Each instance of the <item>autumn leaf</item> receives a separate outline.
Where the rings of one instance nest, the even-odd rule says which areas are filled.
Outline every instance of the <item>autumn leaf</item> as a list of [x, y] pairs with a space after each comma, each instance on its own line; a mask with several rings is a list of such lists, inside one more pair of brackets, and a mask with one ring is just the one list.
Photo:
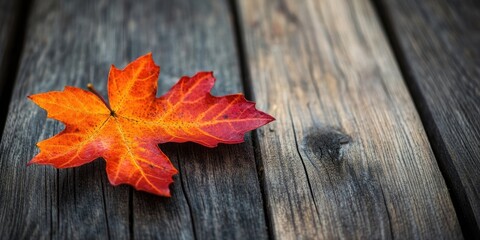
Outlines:
[[58, 120], [65, 124], [65, 129], [58, 134], [37, 144], [41, 152], [28, 163], [51, 165], [57, 168], [68, 168], [83, 165], [101, 157], [105, 159], [108, 178], [112, 185], [129, 184], [140, 190], [163, 196], [170, 196], [169, 184], [173, 182], [172, 176], [178, 173], [167, 156], [159, 149], [158, 144], [169, 142], [193, 142], [209, 147], [214, 147], [221, 143], [231, 144], [243, 142], [245, 133], [273, 121], [273, 117], [255, 109], [255, 103], [246, 100], [242, 94], [236, 94], [219, 97], [211, 96], [210, 91], [216, 80], [211, 72], [201, 72], [192, 77], [183, 77], [162, 97], [156, 99], [157, 83], [160, 69], [153, 61], [151, 54], [147, 54], [128, 64], [123, 71], [112, 65], [108, 79], [108, 103], [89, 85], [90, 91], [68, 86], [62, 91], [55, 91], [28, 96], [32, 101], [48, 112], [47, 117]]

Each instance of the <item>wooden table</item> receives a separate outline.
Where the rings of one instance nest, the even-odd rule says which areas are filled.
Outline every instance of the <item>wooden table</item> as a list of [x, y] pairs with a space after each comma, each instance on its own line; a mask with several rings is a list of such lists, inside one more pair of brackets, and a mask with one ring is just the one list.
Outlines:
[[[0, 82], [3, 132], [0, 147], [0, 239], [193, 239], [352, 239], [456, 239], [480, 237], [480, 5], [476, 0], [377, 0], [250, 0], [182, 0], [168, 1], [46, 0], [20, 1], [0, 0]], [[59, 132], [64, 126], [46, 117], [46, 113], [25, 98], [30, 94], [62, 89], [66, 85], [84, 87], [90, 81], [104, 94], [110, 63], [120, 67], [148, 52], [152, 52], [155, 60], [162, 68], [159, 84], [162, 94], [182, 76], [205, 70], [213, 70], [218, 80], [214, 92], [218, 95], [243, 91], [248, 98], [257, 102], [257, 107], [273, 115], [278, 120], [247, 135], [245, 143], [209, 149], [195, 144], [166, 144], [161, 146], [179, 171], [171, 186], [173, 197], [166, 198], [136, 191], [128, 186], [112, 187], [107, 180], [104, 161], [100, 159], [81, 167], [61, 170], [37, 165], [26, 167], [26, 163], [39, 151], [34, 144]]]

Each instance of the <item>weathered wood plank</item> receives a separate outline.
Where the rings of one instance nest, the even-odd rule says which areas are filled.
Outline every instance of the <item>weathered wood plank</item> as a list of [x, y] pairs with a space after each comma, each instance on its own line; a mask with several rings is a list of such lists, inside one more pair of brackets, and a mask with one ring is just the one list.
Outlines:
[[[168, 239], [195, 237], [201, 239], [262, 239], [268, 237], [264, 218], [263, 207], [251, 141], [246, 143], [237, 145], [223, 145], [213, 149], [205, 148], [195, 144], [170, 144], [161, 147], [171, 159], [180, 172], [175, 181], [172, 199], [159, 202], [158, 198], [135, 192], [133, 202], [135, 239], [156, 238], [160, 237]], [[161, 92], [165, 92], [183, 75], [193, 75], [196, 71], [213, 70], [217, 79], [215, 93], [219, 95], [242, 92], [237, 50], [235, 45], [234, 32], [228, 1], [214, 1], [184, 0], [180, 1], [148, 1], [133, 7], [127, 17], [132, 28], [125, 34], [131, 37], [131, 48], [134, 55], [149, 51], [153, 51], [162, 69], [160, 85]], [[167, 217], [174, 207], [181, 208], [178, 220]]]
[[257, 1], [238, 1], [244, 34], [253, 92], [260, 108], [265, 109], [278, 119], [267, 130], [259, 131], [258, 138], [260, 163], [264, 170], [264, 186], [268, 207], [267, 214], [273, 236], [279, 238], [366, 238], [370, 239], [387, 238], [461, 238], [462, 234], [445, 184], [414, 106], [371, 5], [368, 0], [326, 0], [320, 1], [261, 0]]
[[26, 163], [37, 153], [35, 142], [50, 137], [64, 128], [57, 122], [46, 120], [46, 113], [25, 98], [30, 94], [54, 90], [62, 90], [64, 85], [85, 86], [89, 82], [95, 80], [99, 89], [104, 90], [106, 74], [111, 62], [126, 61], [124, 50], [125, 42], [115, 40], [122, 37], [123, 21], [118, 17], [119, 5], [109, 4], [105, 1], [94, 4], [83, 1], [36, 1], [33, 5], [27, 28], [25, 45], [16, 82], [14, 88], [5, 129], [0, 146], [1, 155], [0, 160], [0, 201], [1, 205], [0, 222], [0, 235], [9, 237], [13, 239], [40, 238], [125, 238], [129, 236], [128, 206], [129, 188], [125, 187], [114, 188], [110, 186], [104, 172], [105, 165], [101, 160], [80, 168], [63, 170], [39, 166], [26, 167]]
[[93, 82], [98, 90], [105, 94], [106, 77], [111, 63], [121, 67], [138, 56], [151, 50], [162, 69], [160, 88], [163, 93], [182, 75], [191, 75], [200, 70], [214, 70], [219, 80], [215, 92], [221, 94], [241, 91], [240, 74], [229, 9], [225, 2], [207, 1], [145, 1], [138, 5], [135, 1], [123, 1], [112, 4], [108, 1], [76, 1], [60, 2], [52, 0], [34, 3], [27, 31], [25, 48], [9, 111], [5, 133], [2, 137], [0, 163], [0, 235], [16, 239], [29, 237], [34, 238], [111, 238], [115, 239], [134, 238], [140, 239], [155, 238], [238, 238], [245, 237], [266, 238], [266, 229], [251, 142], [232, 146], [221, 146], [216, 149], [207, 149], [191, 144], [162, 146], [180, 171], [173, 186], [173, 197], [169, 199], [138, 192], [126, 186], [112, 187], [105, 176], [105, 163], [101, 160], [75, 169], [57, 170], [49, 167], [33, 166], [27, 168], [25, 164], [37, 153], [35, 143], [60, 131], [63, 127], [55, 121], [45, 119], [46, 113], [25, 98], [28, 94], [62, 89], [64, 85], [83, 87], [89, 82]]
[[480, 1], [427, 0], [423, 1], [399, 1], [381, 0], [379, 5], [389, 29], [408, 84], [415, 100], [438, 161], [447, 180], [456, 209], [463, 229], [466, 234], [480, 236], [480, 23]]

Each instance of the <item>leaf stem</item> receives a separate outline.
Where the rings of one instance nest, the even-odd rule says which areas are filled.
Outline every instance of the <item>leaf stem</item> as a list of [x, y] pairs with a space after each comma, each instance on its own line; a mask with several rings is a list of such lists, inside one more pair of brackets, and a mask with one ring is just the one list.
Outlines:
[[109, 104], [99, 93], [93, 86], [93, 84], [89, 83], [88, 82], [87, 87], [88, 89], [98, 97], [101, 99], [101, 100], [110, 111], [113, 116], [115, 113], [112, 109]]

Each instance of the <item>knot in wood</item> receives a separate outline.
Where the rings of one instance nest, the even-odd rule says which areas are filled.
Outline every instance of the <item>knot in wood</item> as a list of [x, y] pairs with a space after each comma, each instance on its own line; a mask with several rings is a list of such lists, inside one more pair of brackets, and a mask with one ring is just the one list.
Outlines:
[[336, 165], [340, 165], [343, 161], [343, 155], [342, 146], [348, 144], [352, 140], [350, 136], [344, 133], [340, 130], [336, 128], [332, 127], [324, 127], [320, 128], [315, 128], [311, 129], [304, 139], [304, 144], [307, 151], [309, 151], [320, 160], [325, 161], [331, 162]]

